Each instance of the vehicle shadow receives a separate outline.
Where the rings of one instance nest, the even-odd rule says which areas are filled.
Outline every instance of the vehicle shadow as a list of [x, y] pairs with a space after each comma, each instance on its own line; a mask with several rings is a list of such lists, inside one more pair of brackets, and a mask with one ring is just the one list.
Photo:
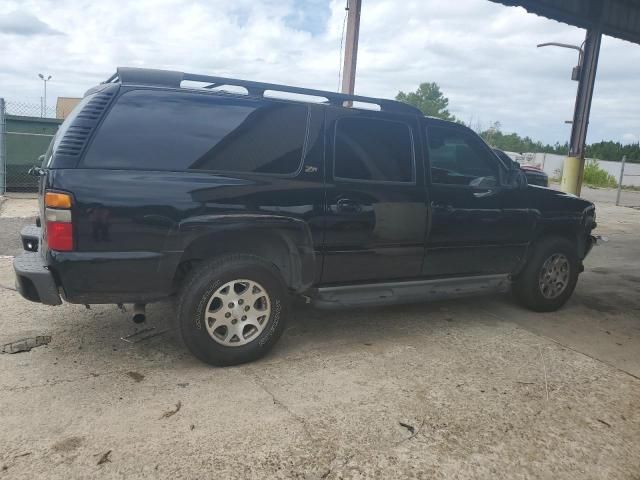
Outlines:
[[[175, 319], [176, 310], [172, 300], [148, 305], [146, 323], [138, 325], [131, 322], [131, 311], [123, 312], [113, 305], [99, 305], [86, 309], [82, 306], [65, 304], [47, 318], [48, 309], [35, 307], [33, 322], [45, 326], [42, 332], [52, 336], [52, 342], [34, 357], [34, 365], [41, 358], [41, 374], [46, 377], [67, 376], [88, 376], [117, 371], [180, 370], [196, 368], [210, 368], [193, 357], [179, 339]], [[291, 318], [281, 339], [267, 356], [255, 364], [289, 361], [312, 354], [338, 355], [347, 354], [362, 346], [383, 345], [392, 348], [443, 335], [454, 330], [457, 335], [465, 335], [465, 330], [499, 322], [496, 318], [477, 309], [479, 305], [487, 305], [496, 300], [509, 302], [509, 295], [496, 295], [405, 305], [337, 310], [321, 310], [295, 302]]]
[[[350, 345], [384, 343], [391, 346], [405, 344], [413, 338], [442, 334], [438, 330], [454, 328], [460, 330], [470, 327], [477, 327], [479, 322], [485, 325], [501, 321], [487, 310], [496, 301], [515, 306], [510, 294], [497, 294], [409, 304], [392, 305], [381, 307], [361, 307], [336, 310], [324, 310], [315, 308], [298, 301], [293, 301], [291, 317], [281, 339], [267, 356], [265, 361], [274, 361], [291, 357], [303, 356], [311, 350], [329, 350], [333, 352], [348, 351]], [[165, 334], [157, 338], [135, 344], [137, 348], [143, 351], [147, 349], [166, 351], [180, 356], [181, 360], [190, 363], [191, 357], [179, 338], [174, 317], [176, 309], [168, 301], [149, 307], [151, 320], [159, 331], [166, 330]]]

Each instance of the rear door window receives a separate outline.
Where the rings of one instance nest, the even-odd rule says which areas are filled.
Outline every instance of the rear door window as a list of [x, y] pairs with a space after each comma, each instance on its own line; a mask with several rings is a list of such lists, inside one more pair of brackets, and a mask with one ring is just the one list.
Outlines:
[[206, 170], [228, 172], [244, 172], [287, 175], [297, 172], [301, 164], [307, 130], [308, 108], [303, 105], [233, 96], [150, 90], [135, 90], [122, 95], [106, 117], [84, 159], [84, 166], [92, 168], [156, 170]]
[[359, 117], [343, 117], [336, 122], [335, 135], [334, 176], [339, 179], [374, 182], [404, 182], [409, 183], [414, 181], [413, 141], [409, 125], [398, 121]]

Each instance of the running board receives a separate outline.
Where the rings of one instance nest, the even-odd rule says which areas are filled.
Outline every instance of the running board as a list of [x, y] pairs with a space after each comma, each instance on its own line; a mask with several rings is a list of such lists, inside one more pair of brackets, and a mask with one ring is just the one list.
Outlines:
[[461, 296], [467, 296], [504, 291], [510, 286], [509, 275], [500, 275], [490, 275], [421, 280], [341, 286], [323, 287], [318, 288], [311, 296], [311, 304], [321, 309], [336, 309], [363, 306], [374, 306], [431, 301]]

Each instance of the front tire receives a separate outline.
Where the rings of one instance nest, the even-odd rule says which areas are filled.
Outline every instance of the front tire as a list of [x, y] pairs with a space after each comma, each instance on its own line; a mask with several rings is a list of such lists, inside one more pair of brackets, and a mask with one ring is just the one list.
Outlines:
[[549, 312], [558, 310], [569, 300], [575, 288], [578, 279], [580, 263], [577, 253], [575, 244], [565, 238], [552, 236], [544, 238], [533, 247], [533, 252], [527, 264], [512, 285], [514, 295], [520, 304], [534, 311], [541, 312]]
[[178, 330], [182, 340], [191, 353], [202, 361], [215, 366], [228, 366], [253, 361], [265, 355], [282, 335], [289, 312], [289, 296], [287, 288], [276, 268], [258, 257], [247, 255], [232, 255], [209, 261], [195, 270], [185, 282], [179, 298], [178, 311]]

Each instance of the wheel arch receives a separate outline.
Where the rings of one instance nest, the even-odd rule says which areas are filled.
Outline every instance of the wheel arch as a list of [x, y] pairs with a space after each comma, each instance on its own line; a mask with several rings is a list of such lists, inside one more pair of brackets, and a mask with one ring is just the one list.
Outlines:
[[254, 255], [274, 265], [282, 276], [289, 289], [296, 291], [303, 291], [310, 287], [315, 277], [315, 255], [308, 225], [302, 220], [287, 217], [254, 215], [243, 215], [233, 216], [225, 215], [206, 218], [199, 217], [182, 223], [179, 228], [181, 233], [182, 253], [174, 268], [174, 286], [178, 286], [188, 271], [199, 262], [226, 255], [241, 254]]
[[531, 258], [536, 246], [544, 239], [551, 237], [559, 237], [567, 240], [576, 246], [576, 252], [580, 261], [584, 258], [587, 246], [587, 237], [583, 233], [580, 224], [572, 223], [549, 222], [540, 226], [535, 232], [528, 246], [527, 251], [518, 269], [514, 272], [513, 277], [516, 278], [523, 270]]
[[546, 227], [541, 229], [534, 238], [533, 242], [534, 244], [540, 242], [544, 238], [554, 236], [564, 238], [568, 240], [573, 243], [577, 243], [578, 241], [579, 233], [577, 229], [574, 225], [550, 225]]
[[582, 225], [574, 225], [573, 228], [560, 228], [550, 229], [545, 232], [543, 236], [558, 236], [567, 239], [576, 246], [576, 253], [581, 263], [589, 252], [592, 245], [590, 234], [590, 230], [583, 229]]

